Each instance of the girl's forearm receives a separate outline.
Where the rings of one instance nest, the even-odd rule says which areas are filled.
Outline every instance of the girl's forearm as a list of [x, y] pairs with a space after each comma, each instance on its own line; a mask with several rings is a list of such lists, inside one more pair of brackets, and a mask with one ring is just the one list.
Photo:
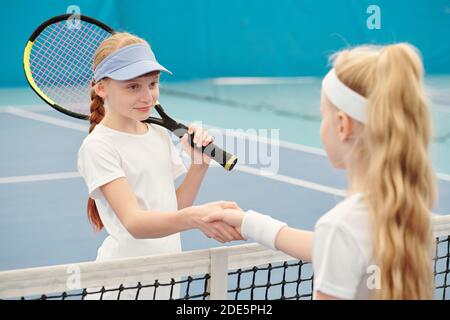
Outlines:
[[177, 210], [179, 211], [169, 212], [147, 211], [143, 210], [131, 213], [128, 216], [129, 220], [124, 222], [126, 228], [133, 237], [137, 239], [146, 239], [166, 237], [167, 236], [194, 228], [195, 226], [189, 216], [189, 209]]
[[178, 207], [178, 209], [182, 209], [193, 205], [195, 199], [199, 190], [204, 177], [208, 168], [208, 165], [191, 165], [184, 180], [177, 190], [176, 192]]
[[277, 236], [276, 240], [275, 245], [278, 250], [282, 251], [287, 254], [300, 260], [307, 262], [311, 262], [312, 258], [312, 254], [313, 238], [314, 232], [310, 231], [303, 230], [291, 228], [287, 226], [280, 230]]

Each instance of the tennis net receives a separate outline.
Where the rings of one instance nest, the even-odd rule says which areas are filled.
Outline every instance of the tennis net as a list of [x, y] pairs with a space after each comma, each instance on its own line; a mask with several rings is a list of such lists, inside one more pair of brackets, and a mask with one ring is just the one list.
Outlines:
[[[310, 263], [303, 262], [277, 251], [273, 251], [254, 243], [227, 247], [213, 248], [166, 255], [132, 258], [101, 262], [89, 262], [0, 272], [0, 299], [76, 299], [80, 300], [117, 299], [174, 299], [197, 300], [214, 299], [229, 300], [270, 300], [274, 299], [291, 300], [312, 299], [313, 285], [313, 275]], [[435, 292], [435, 299], [450, 300], [450, 216], [433, 216], [433, 228], [436, 239], [436, 248], [434, 260]]]

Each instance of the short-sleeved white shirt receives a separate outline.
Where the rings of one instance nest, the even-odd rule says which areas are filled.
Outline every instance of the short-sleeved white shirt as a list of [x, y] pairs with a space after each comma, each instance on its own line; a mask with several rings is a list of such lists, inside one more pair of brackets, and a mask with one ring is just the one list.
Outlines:
[[122, 224], [100, 190], [101, 186], [120, 177], [125, 177], [130, 185], [142, 210], [168, 212], [177, 210], [176, 190], [174, 180], [186, 171], [185, 167], [166, 130], [156, 125], [148, 125], [148, 131], [144, 134], [131, 134], [115, 130], [100, 124], [84, 139], [79, 151], [78, 156], [78, 170], [83, 177], [87, 185], [90, 197], [94, 199], [101, 219], [109, 235], [98, 251], [97, 260], [107, 260], [126, 257], [166, 253], [173, 253], [181, 251], [180, 235], [176, 234], [158, 239], [134, 239]]
[[[156, 125], [148, 125], [148, 131], [144, 134], [137, 135], [123, 132], [98, 124], [95, 128], [84, 140], [79, 150], [78, 157], [78, 170], [86, 182], [90, 197], [94, 199], [100, 216], [108, 235], [98, 250], [97, 261], [109, 260], [129, 257], [181, 252], [180, 233], [156, 239], [135, 239], [122, 224], [100, 190], [101, 186], [120, 177], [125, 177], [130, 185], [142, 210], [169, 212], [177, 211], [177, 201], [174, 180], [187, 171], [166, 130]], [[170, 287], [158, 287], [156, 299], [168, 299], [170, 294]], [[152, 299], [154, 288], [145, 288], [140, 291], [139, 299]], [[121, 293], [121, 299], [134, 299], [136, 295], [136, 290], [128, 290]], [[105, 293], [101, 299], [117, 299], [118, 291]], [[179, 291], [179, 284], [172, 289], [172, 297], [177, 298]], [[100, 299], [99, 293], [85, 297], [89, 299]], [[170, 282], [170, 279], [157, 279], [163, 281]], [[137, 284], [124, 284], [132, 286]]]
[[373, 269], [368, 267], [373, 266], [372, 251], [373, 244], [372, 235], [372, 225], [369, 211], [364, 201], [362, 193], [358, 193], [350, 196], [320, 218], [315, 227], [312, 258], [314, 274], [314, 290], [343, 299], [369, 299], [370, 290], [367, 284], [369, 277], [373, 275]]

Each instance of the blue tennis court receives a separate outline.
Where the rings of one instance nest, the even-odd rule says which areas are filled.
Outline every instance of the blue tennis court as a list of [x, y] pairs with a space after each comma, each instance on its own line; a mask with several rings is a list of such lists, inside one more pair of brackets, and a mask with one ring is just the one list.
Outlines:
[[[223, 142], [232, 144], [242, 162], [230, 173], [217, 166], [211, 167], [197, 199], [198, 204], [219, 200], [234, 200], [244, 209], [253, 209], [268, 213], [294, 226], [311, 230], [319, 217], [339, 202], [345, 193], [346, 179], [344, 172], [333, 169], [320, 146], [319, 137], [319, 79], [292, 79], [293, 83], [271, 84], [271, 79], [264, 79], [270, 84], [262, 84], [253, 78], [257, 84], [220, 85], [221, 81], [209, 81], [163, 84], [161, 103], [177, 118], [187, 122], [200, 121], [212, 130], [219, 141], [220, 128], [234, 129]], [[1, 215], [0, 232], [2, 236], [0, 266], [3, 270], [95, 260], [97, 249], [105, 237], [104, 233], [94, 234], [86, 216], [87, 189], [76, 168], [77, 150], [87, 133], [87, 124], [62, 115], [42, 103], [27, 88], [1, 91], [2, 99], [5, 103], [0, 109], [1, 143], [4, 153], [0, 161]], [[450, 214], [450, 139], [436, 139], [432, 145], [434, 165], [438, 173], [439, 197], [434, 213]], [[203, 249], [221, 245], [207, 238], [199, 230], [182, 233], [183, 250]], [[449, 106], [435, 103], [432, 107], [436, 138], [448, 134], [445, 124], [450, 120]], [[262, 101], [274, 106], [280, 98], [287, 99], [283, 106], [297, 113], [296, 117], [282, 114], [284, 109], [268, 108], [263, 113], [257, 108]], [[210, 91], [215, 103], [195, 96], [186, 97], [181, 94], [196, 91], [204, 93]], [[229, 106], [220, 99], [221, 90], [226, 90], [225, 97], [247, 104]], [[249, 153], [256, 150], [264, 156], [259, 159], [251, 159]], [[449, 78], [442, 78], [439, 82], [450, 82]], [[267, 85], [274, 90], [267, 93]]]
[[[29, 296], [55, 292], [64, 292], [56, 298], [68, 298], [67, 272], [73, 267], [82, 275], [85, 286], [76, 286], [77, 290], [102, 286], [131, 284], [131, 290], [141, 291], [141, 280], [159, 287], [158, 279], [172, 279], [161, 286], [178, 286], [174, 278], [185, 277], [180, 283], [186, 291], [185, 298], [214, 299], [312, 298], [313, 281], [311, 265], [300, 261], [288, 264], [292, 257], [243, 241], [222, 244], [206, 237], [200, 230], [181, 232], [182, 253], [172, 256], [145, 256], [138, 260], [102, 261], [94, 263], [98, 249], [108, 234], [104, 231], [95, 234], [87, 216], [88, 190], [77, 169], [78, 150], [88, 133], [89, 124], [56, 111], [43, 102], [55, 101], [65, 108], [63, 100], [78, 108], [67, 113], [86, 111], [85, 118], [91, 114], [87, 93], [97, 78], [97, 67], [93, 60], [100, 41], [115, 31], [124, 31], [142, 37], [146, 58], [133, 63], [157, 59], [148, 55], [153, 50], [161, 63], [174, 73], [161, 75], [159, 101], [170, 116], [185, 124], [196, 123], [209, 130], [218, 146], [238, 157], [238, 163], [230, 173], [213, 162], [208, 171], [194, 204], [202, 204], [219, 200], [236, 201], [243, 210], [251, 209], [267, 214], [296, 228], [312, 230], [319, 218], [346, 197], [347, 179], [345, 172], [332, 167], [320, 140], [322, 79], [330, 70], [330, 56], [346, 48], [407, 42], [416, 47], [425, 72], [424, 83], [432, 124], [432, 137], [429, 151], [438, 187], [438, 197], [433, 208], [433, 230], [437, 243], [434, 261], [435, 297], [449, 300], [450, 200], [450, 63], [448, 34], [450, 8], [447, 0], [425, 1], [388, 0], [335, 2], [329, 1], [229, 1], [175, 0], [161, 2], [110, 0], [97, 3], [88, 0], [30, 3], [24, 0], [4, 4], [4, 11], [18, 13], [5, 16], [0, 22], [4, 28], [16, 31], [5, 34], [8, 49], [0, 52], [3, 64], [0, 80], [0, 281], [0, 298]], [[110, 73], [131, 66], [118, 59], [119, 68], [110, 63], [99, 75], [113, 78]], [[348, 100], [339, 107], [353, 117], [346, 107], [353, 104], [356, 92], [343, 84]], [[177, 137], [171, 136], [185, 164], [190, 165], [190, 157], [183, 153]], [[58, 15], [50, 27], [34, 32], [40, 23]], [[199, 293], [190, 293], [191, 275], [203, 275], [196, 284], [191, 284]], [[374, 102], [367, 97], [360, 97], [365, 107]], [[80, 19], [84, 27], [73, 28]], [[153, 12], [150, 24], [147, 12]], [[249, 294], [238, 297], [242, 290]], [[324, 84], [323, 93], [329, 96]]]

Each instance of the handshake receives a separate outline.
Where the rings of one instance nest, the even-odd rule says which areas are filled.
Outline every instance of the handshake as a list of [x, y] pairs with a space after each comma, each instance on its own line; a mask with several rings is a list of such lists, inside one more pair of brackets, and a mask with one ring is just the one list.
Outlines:
[[235, 202], [223, 201], [219, 201], [198, 206], [194, 206], [183, 209], [183, 212], [187, 218], [188, 227], [192, 229], [199, 229], [208, 237], [223, 243], [235, 240], [240, 240], [251, 239], [271, 249], [276, 249], [275, 243], [278, 232], [287, 225], [283, 222], [272, 218], [269, 216], [251, 210], [244, 212]]
[[180, 213], [184, 215], [188, 229], [200, 229], [208, 238], [212, 238], [222, 243], [229, 242], [235, 240], [245, 240], [241, 233], [241, 227], [244, 216], [244, 212], [235, 202], [223, 201], [218, 201], [216, 202], [208, 203], [203, 205], [193, 206], [182, 209]]

